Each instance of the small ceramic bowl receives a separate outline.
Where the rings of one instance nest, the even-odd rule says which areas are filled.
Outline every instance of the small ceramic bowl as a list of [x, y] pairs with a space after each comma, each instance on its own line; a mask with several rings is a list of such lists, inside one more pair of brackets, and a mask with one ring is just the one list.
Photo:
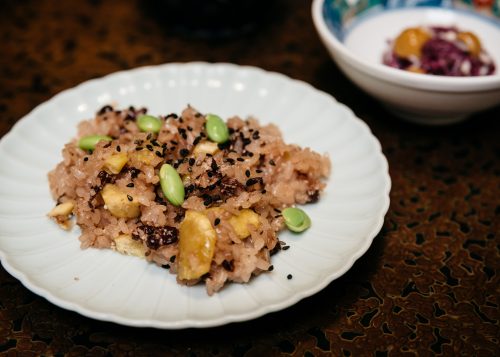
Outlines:
[[[410, 1], [390, 0], [314, 0], [312, 7], [313, 20], [321, 39], [334, 60], [347, 77], [362, 89], [379, 100], [391, 111], [399, 117], [415, 122], [432, 125], [440, 125], [454, 123], [465, 119], [475, 112], [488, 109], [500, 104], [500, 20], [493, 15], [488, 17], [461, 7], [455, 7], [459, 2], [432, 0], [414, 0]], [[478, 36], [484, 48], [492, 58], [496, 66], [494, 75], [470, 77], [453, 77], [414, 73], [390, 67], [382, 64], [383, 53], [387, 50], [388, 40], [395, 38], [406, 28], [420, 26], [454, 26], [464, 31], [470, 31]]]

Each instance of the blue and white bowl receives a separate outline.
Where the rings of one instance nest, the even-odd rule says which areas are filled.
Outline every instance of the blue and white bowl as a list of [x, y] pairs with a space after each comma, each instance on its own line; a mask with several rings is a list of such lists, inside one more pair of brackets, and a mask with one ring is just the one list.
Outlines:
[[[382, 102], [388, 109], [400, 117], [412, 121], [425, 124], [438, 125], [453, 123], [466, 119], [473, 113], [491, 108], [500, 104], [500, 17], [500, 9], [499, 2], [495, 0], [487, 15], [479, 13], [468, 8], [467, 1], [414, 0], [410, 1], [394, 0], [314, 0], [312, 7], [313, 20], [321, 39], [334, 60], [343, 72], [359, 87]], [[453, 77], [419, 74], [392, 68], [382, 64], [383, 53], [387, 48], [387, 41], [396, 37], [406, 28], [420, 26], [455, 26], [462, 30], [475, 33], [481, 41], [483, 46], [496, 64], [496, 71], [494, 75], [475, 77]]]

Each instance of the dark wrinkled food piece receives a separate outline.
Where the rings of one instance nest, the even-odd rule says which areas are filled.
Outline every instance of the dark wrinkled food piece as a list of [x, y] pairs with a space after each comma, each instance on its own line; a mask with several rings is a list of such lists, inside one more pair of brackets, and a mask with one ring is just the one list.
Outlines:
[[160, 227], [156, 227], [147, 225], [143, 225], [136, 228], [138, 229], [132, 233], [132, 237], [138, 237], [146, 242], [147, 247], [153, 250], [157, 250], [162, 246], [172, 244], [178, 242], [178, 229], [174, 227], [166, 226]]

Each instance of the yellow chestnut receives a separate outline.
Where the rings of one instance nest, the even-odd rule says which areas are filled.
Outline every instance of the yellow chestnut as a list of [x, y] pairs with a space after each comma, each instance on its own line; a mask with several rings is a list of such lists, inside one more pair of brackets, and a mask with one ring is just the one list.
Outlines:
[[415, 56], [419, 57], [423, 46], [430, 38], [430, 34], [423, 29], [419, 28], [410, 28], [403, 31], [396, 39], [394, 43], [394, 51], [396, 55], [403, 58], [407, 58], [411, 56]]
[[190, 280], [199, 278], [210, 271], [211, 262], [214, 255], [217, 234], [207, 216], [200, 212], [189, 210], [185, 212], [185, 217], [179, 228], [179, 253], [178, 278], [182, 280]]
[[116, 185], [112, 184], [106, 184], [101, 193], [103, 199], [107, 209], [109, 210], [112, 215], [118, 218], [134, 218], [140, 216], [140, 204], [129, 195]]
[[470, 32], [459, 32], [456, 38], [466, 44], [467, 47], [469, 52], [474, 56], [478, 56], [481, 51], [481, 43], [477, 36]]

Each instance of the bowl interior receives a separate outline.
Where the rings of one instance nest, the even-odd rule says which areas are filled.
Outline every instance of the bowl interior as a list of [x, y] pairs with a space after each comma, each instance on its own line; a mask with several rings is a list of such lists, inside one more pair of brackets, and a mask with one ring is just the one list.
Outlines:
[[325, 0], [323, 7], [323, 14], [326, 25], [335, 37], [356, 57], [375, 65], [381, 64], [383, 52], [387, 49], [387, 41], [396, 37], [403, 30], [407, 28], [424, 25], [435, 26], [453, 26], [465, 31], [470, 31], [478, 36], [483, 46], [495, 63], [497, 68], [494, 75], [500, 77], [500, 21], [493, 17], [487, 17], [478, 13], [460, 8], [454, 8], [450, 1], [413, 1], [406, 4], [379, 0], [359, 1], [355, 3], [335, 0]]

